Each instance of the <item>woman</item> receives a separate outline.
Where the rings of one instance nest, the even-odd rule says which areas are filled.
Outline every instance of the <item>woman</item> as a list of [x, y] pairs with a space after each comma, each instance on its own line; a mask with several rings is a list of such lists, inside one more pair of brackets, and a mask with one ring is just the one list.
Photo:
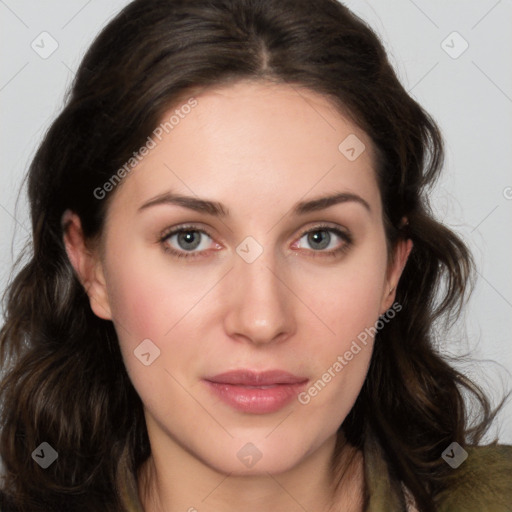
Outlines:
[[[458, 237], [430, 216], [425, 189], [440, 173], [443, 145], [436, 125], [399, 83], [376, 36], [363, 22], [334, 0], [134, 0], [102, 31], [81, 63], [67, 105], [48, 132], [30, 168], [29, 189], [33, 227], [34, 255], [9, 287], [1, 345], [6, 371], [0, 390], [3, 409], [0, 445], [5, 467], [2, 510], [201, 511], [260, 510], [357, 511], [508, 510], [512, 499], [510, 446], [476, 447], [493, 416], [483, 392], [441, 358], [432, 345], [432, 322], [460, 310], [471, 273], [471, 257]], [[470, 392], [483, 409], [479, 424], [469, 428], [463, 392]]]

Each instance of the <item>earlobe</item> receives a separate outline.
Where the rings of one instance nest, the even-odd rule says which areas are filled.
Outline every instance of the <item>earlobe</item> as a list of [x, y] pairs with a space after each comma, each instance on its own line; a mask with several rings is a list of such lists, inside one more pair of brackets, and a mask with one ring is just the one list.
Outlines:
[[96, 315], [102, 319], [111, 320], [111, 312], [102, 265], [97, 251], [92, 251], [87, 246], [78, 215], [66, 209], [62, 217], [61, 223], [63, 231], [63, 239], [67, 255], [73, 267], [78, 278], [85, 290], [89, 298], [91, 308]]

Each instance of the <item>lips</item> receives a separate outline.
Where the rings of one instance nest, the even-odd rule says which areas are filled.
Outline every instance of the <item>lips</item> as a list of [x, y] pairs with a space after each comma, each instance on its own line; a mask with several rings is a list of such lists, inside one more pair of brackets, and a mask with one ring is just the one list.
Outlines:
[[238, 385], [243, 386], [271, 386], [285, 384], [298, 384], [306, 381], [309, 379], [303, 377], [299, 377], [287, 372], [279, 370], [273, 370], [261, 372], [257, 372], [249, 370], [237, 370], [233, 371], [227, 372], [205, 379], [211, 382], [222, 384]]
[[309, 379], [280, 370], [272, 370], [260, 372], [243, 369], [223, 373], [203, 379], [205, 383], [213, 393], [225, 403], [235, 409], [246, 413], [261, 414], [275, 412], [288, 405], [307, 383]]

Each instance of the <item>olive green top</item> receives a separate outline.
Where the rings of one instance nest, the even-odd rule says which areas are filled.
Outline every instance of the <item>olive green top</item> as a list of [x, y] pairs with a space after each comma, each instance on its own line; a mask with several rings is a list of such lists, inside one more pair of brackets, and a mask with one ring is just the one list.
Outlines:
[[[466, 447], [467, 457], [457, 468], [452, 469], [448, 477], [451, 481], [449, 487], [439, 498], [440, 505], [439, 512], [512, 512], [512, 446], [504, 445], [491, 445], [480, 447]], [[412, 512], [416, 510], [412, 501], [405, 508], [403, 504], [403, 496], [392, 489], [387, 466], [379, 446], [374, 442], [367, 442], [363, 450], [366, 485], [369, 498], [365, 512]], [[118, 480], [121, 498], [128, 512], [144, 512], [138, 496], [137, 486], [134, 476], [129, 470], [126, 452], [118, 465]]]

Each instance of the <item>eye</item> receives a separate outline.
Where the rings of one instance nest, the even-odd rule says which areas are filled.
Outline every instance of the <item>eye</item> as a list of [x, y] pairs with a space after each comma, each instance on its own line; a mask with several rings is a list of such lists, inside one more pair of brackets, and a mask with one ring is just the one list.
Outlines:
[[312, 249], [313, 253], [320, 253], [312, 256], [334, 256], [348, 250], [352, 242], [351, 236], [347, 233], [337, 228], [326, 226], [316, 226], [316, 227], [305, 232], [294, 246], [300, 249], [306, 248], [305, 245]]
[[[180, 226], [164, 233], [160, 239], [163, 249], [174, 256], [181, 258], [191, 258], [205, 256], [207, 255], [207, 250], [212, 246], [213, 239], [208, 232], [195, 226]], [[304, 249], [308, 249], [305, 245], [310, 247], [308, 251], [312, 257], [321, 256], [327, 257], [338, 255], [345, 252], [350, 248], [352, 241], [350, 234], [332, 226], [325, 226], [317, 226], [303, 233], [298, 241], [293, 244], [293, 248]], [[214, 249], [221, 249], [220, 245], [214, 243]]]
[[192, 226], [182, 226], [166, 233], [161, 237], [160, 241], [163, 245], [165, 251], [169, 252], [178, 257], [194, 257], [198, 256], [203, 252], [207, 250], [211, 244], [212, 238], [205, 230]]

